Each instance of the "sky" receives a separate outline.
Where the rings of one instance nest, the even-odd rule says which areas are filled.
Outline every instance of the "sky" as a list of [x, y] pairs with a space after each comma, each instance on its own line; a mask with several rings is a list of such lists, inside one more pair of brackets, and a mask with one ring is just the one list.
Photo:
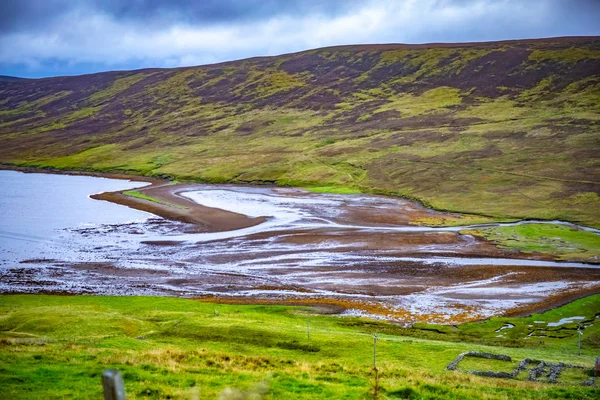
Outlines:
[[0, 75], [27, 77], [40, 77], [81, 74], [113, 70], [199, 65], [258, 56], [274, 55], [334, 45], [376, 43], [407, 43], [466, 42], [565, 36], [600, 36], [600, 0], [103, 0], [0, 0]]

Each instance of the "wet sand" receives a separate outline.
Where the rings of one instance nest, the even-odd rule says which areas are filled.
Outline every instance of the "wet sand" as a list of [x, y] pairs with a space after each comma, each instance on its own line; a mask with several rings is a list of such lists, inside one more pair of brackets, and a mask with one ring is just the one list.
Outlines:
[[[203, 298], [234, 302], [281, 304], [317, 304], [404, 321], [446, 321], [457, 322], [483, 318], [490, 315], [490, 310], [515, 313], [552, 308], [564, 301], [600, 291], [600, 271], [596, 270], [508, 265], [482, 265], [452, 266], [417, 261], [442, 257], [550, 260], [550, 257], [497, 248], [484, 240], [454, 231], [408, 232], [377, 231], [382, 228], [415, 227], [415, 222], [432, 217], [443, 218], [460, 218], [455, 214], [437, 212], [404, 200], [387, 201], [385, 197], [372, 196], [355, 204], [343, 204], [335, 215], [326, 215], [330, 222], [338, 225], [311, 229], [306, 227], [263, 231], [243, 236], [241, 245], [230, 239], [218, 240], [210, 244], [219, 249], [218, 242], [231, 248], [239, 247], [239, 251], [214, 250], [197, 258], [191, 257], [187, 261], [195, 264], [207, 263], [214, 266], [231, 265], [227, 272], [206, 268], [200, 276], [173, 277], [165, 282], [171, 287], [192, 293], [199, 289]], [[178, 220], [199, 224], [201, 232], [216, 232], [241, 229], [264, 222], [267, 218], [250, 218], [241, 214], [201, 205], [183, 197], [182, 193], [203, 189], [203, 185], [153, 185], [139, 191], [173, 205], [186, 206], [187, 217]], [[137, 206], [167, 218], [174, 218], [157, 203], [139, 201]], [[180, 246], [185, 249], [205, 247], [203, 243], [185, 244], [174, 241], [144, 242], [156, 246]], [[277, 193], [310, 199], [314, 194], [274, 188]], [[399, 298], [414, 299], [418, 307], [407, 307]], [[328, 258], [321, 266], [317, 261], [320, 257]], [[318, 249], [324, 247], [328, 254], [324, 256]], [[340, 263], [335, 262], [336, 254], [340, 256]], [[363, 229], [348, 229], [359, 225]], [[122, 204], [123, 198], [116, 198]]]
[[261, 217], [251, 218], [241, 214], [201, 205], [181, 196], [180, 193], [193, 190], [194, 184], [179, 184], [175, 185], [161, 182], [153, 182], [150, 186], [138, 189], [139, 192], [160, 201], [161, 203], [125, 195], [120, 192], [110, 192], [90, 196], [95, 199], [108, 201], [151, 213], [167, 219], [196, 225], [196, 232], [218, 232], [242, 229], [254, 226], [265, 222], [267, 217]]

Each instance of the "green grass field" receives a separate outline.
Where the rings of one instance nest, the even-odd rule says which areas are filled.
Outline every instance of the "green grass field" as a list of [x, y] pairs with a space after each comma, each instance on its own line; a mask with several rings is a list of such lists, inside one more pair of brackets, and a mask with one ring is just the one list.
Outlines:
[[[575, 327], [571, 324], [562, 325], [565, 334], [527, 337], [530, 326], [577, 315], [593, 319], [600, 308], [600, 296], [592, 296], [540, 315], [524, 318], [499, 318], [455, 327], [422, 325], [410, 328], [364, 319], [317, 314], [315, 309], [304, 307], [217, 304], [176, 298], [22, 295], [0, 296], [0, 385], [4, 398], [89, 399], [101, 397], [100, 376], [106, 368], [117, 368], [123, 372], [128, 399], [196, 399], [200, 398], [243, 399], [321, 399], [326, 398], [373, 399], [373, 333], [378, 333], [377, 364], [379, 372], [378, 397], [382, 399], [593, 399], [600, 397], [599, 387], [581, 387], [577, 383], [589, 377], [589, 372], [565, 371], [565, 383], [556, 384], [478, 377], [461, 372], [446, 371], [445, 367], [460, 353], [473, 350], [511, 355], [514, 363], [465, 359], [464, 367], [509, 370], [521, 359], [527, 357], [591, 367], [600, 349], [600, 325], [585, 329], [582, 355], [578, 357]], [[496, 330], [508, 322], [515, 325], [503, 339]], [[310, 315], [310, 344], [307, 337], [307, 323]]]

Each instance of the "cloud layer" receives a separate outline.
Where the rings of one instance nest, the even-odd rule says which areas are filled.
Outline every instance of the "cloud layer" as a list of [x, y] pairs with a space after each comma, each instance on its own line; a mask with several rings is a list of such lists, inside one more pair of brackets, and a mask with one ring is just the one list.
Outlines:
[[534, 0], [525, 1], [515, 0], [309, 0], [299, 1], [277, 0], [130, 0], [126, 2], [115, 0], [4, 0], [0, 17], [0, 74], [32, 77], [83, 73], [114, 69], [195, 65], [262, 55], [272, 55], [331, 45], [363, 43], [412, 43], [480, 41], [576, 35], [600, 35], [600, 1]]

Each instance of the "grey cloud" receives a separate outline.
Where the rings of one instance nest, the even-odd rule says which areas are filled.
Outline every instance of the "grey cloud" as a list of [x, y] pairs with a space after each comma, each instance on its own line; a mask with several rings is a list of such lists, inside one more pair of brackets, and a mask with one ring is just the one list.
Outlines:
[[[2, 0], [0, 7], [0, 34], [19, 32], [42, 32], [70, 13], [102, 14], [124, 23], [138, 23], [158, 28], [175, 24], [201, 25], [205, 26], [222, 23], [234, 23], [265, 20], [280, 16], [287, 16], [298, 18], [309, 15], [320, 15], [331, 18], [350, 12], [367, 4], [378, 5], [386, 1], [358, 0]], [[600, 18], [600, 0], [530, 0], [526, 2], [506, 0], [434, 0], [435, 7], [440, 9], [451, 6], [461, 8], [479, 4], [499, 4], [509, 8], [517, 6], [535, 6], [541, 3], [547, 4], [554, 10], [553, 14], [556, 18], [569, 24], [588, 23], [591, 18]], [[404, 2], [400, 0], [396, 0], [397, 5]]]
[[19, 31], [38, 30], [45, 27], [46, 23], [63, 14], [65, 10], [69, 8], [69, 1], [61, 0], [26, 0], [22, 1], [16, 0], [4, 0], [0, 6], [0, 34], [15, 31]]
[[333, 15], [351, 8], [356, 5], [362, 3], [358, 0], [303, 0], [299, 1], [279, 0], [204, 0], [200, 1], [188, 0], [134, 0], [125, 2], [117, 0], [96, 2], [95, 6], [117, 17], [132, 18], [132, 19], [152, 17], [159, 17], [166, 14], [178, 14], [178, 16], [199, 22], [235, 21], [253, 19], [260, 19], [283, 14], [290, 15], [302, 15], [314, 13], [321, 13], [327, 15]]
[[0, 0], [0, 74], [38, 76], [81, 73], [118, 68], [170, 67], [208, 63], [261, 55], [272, 55], [325, 46], [364, 43], [401, 43], [464, 42], [577, 35], [600, 35], [600, 0], [295, 0], [20, 0]]
[[2, 0], [0, 16], [0, 33], [42, 30], [55, 21], [72, 12], [102, 13], [111, 17], [118, 21], [131, 22], [139, 21], [157, 26], [170, 24], [174, 22], [207, 25], [226, 22], [230, 23], [266, 19], [278, 16], [300, 16], [318, 14], [330, 17], [344, 13], [365, 2], [358, 0], [200, 0], [81, 0], [76, 1], [62, 0]]

